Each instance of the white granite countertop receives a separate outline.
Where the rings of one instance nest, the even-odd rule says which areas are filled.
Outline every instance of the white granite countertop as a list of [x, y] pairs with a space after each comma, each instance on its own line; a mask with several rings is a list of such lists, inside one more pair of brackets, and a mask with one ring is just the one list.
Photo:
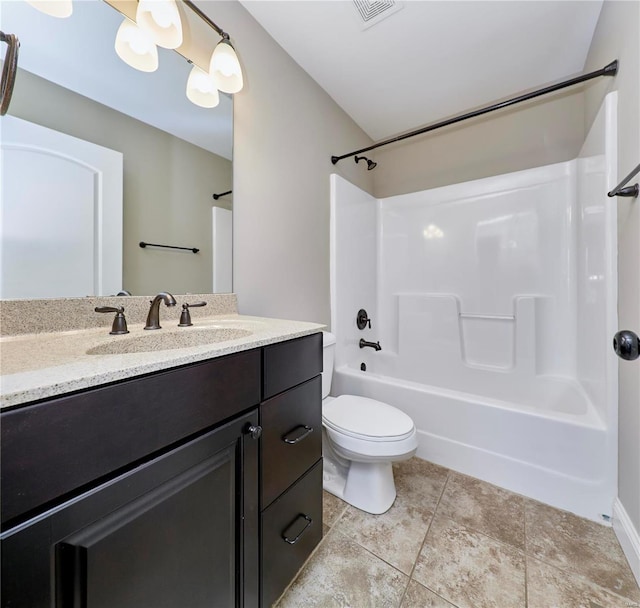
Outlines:
[[[129, 324], [129, 335], [111, 336], [107, 327], [58, 332], [15, 335], [0, 338], [0, 407], [4, 408], [64, 394], [153, 372], [213, 358], [315, 333], [323, 329], [324, 325], [313, 323], [230, 314], [193, 318], [193, 327], [181, 328], [165, 324], [161, 330], [145, 331], [142, 324]], [[152, 352], [130, 352], [126, 354], [88, 354], [87, 351], [134, 348], [143, 341]], [[221, 341], [184, 347], [184, 343], [207, 342], [211, 336]], [[234, 330], [251, 332], [247, 335], [226, 339]], [[166, 342], [173, 342], [174, 336], [176, 348], [166, 349]]]

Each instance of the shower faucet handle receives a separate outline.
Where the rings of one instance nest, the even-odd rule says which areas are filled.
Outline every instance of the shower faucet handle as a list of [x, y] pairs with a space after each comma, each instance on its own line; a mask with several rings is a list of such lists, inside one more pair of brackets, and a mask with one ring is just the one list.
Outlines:
[[371, 321], [365, 309], [360, 309], [358, 312], [356, 322], [358, 327], [361, 331], [367, 327], [371, 328]]

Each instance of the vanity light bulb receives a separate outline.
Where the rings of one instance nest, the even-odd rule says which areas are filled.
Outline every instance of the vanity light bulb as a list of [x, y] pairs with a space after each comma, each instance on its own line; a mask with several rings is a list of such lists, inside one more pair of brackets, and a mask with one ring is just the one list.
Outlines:
[[236, 67], [237, 63], [234, 63], [233, 59], [227, 54], [220, 54], [219, 59], [217, 63], [216, 68], [224, 77], [228, 77], [232, 76], [237, 68]]
[[115, 43], [115, 49], [118, 56], [130, 66], [141, 71], [148, 72], [154, 72], [158, 67], [158, 55], [157, 48], [149, 34], [140, 28], [133, 22], [125, 18], [118, 30]]
[[201, 107], [208, 108], [216, 107], [219, 103], [219, 94], [214, 82], [210, 75], [198, 67], [194, 65], [191, 71], [187, 82], [186, 95], [191, 102]]
[[214, 50], [210, 62], [210, 73], [218, 89], [227, 93], [235, 93], [240, 91], [243, 86], [243, 78], [241, 66], [235, 51], [231, 44], [227, 39], [223, 39], [218, 44]]
[[48, 15], [59, 18], [65, 18], [71, 16], [73, 9], [72, 0], [26, 0], [26, 2], [38, 10]]
[[140, 0], [137, 7], [136, 14], [136, 21], [140, 28], [146, 31], [152, 38], [154, 43], [165, 48], [174, 49], [179, 47], [182, 43], [183, 37], [181, 19], [175, 0]]

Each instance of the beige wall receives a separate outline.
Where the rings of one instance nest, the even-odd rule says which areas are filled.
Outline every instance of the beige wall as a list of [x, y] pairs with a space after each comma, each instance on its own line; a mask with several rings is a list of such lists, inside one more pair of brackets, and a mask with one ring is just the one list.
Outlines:
[[234, 290], [238, 295], [240, 312], [244, 313], [330, 323], [329, 282], [329, 174], [335, 171], [365, 189], [371, 189], [371, 172], [351, 161], [344, 161], [333, 167], [329, 156], [349, 151], [372, 142], [334, 102], [257, 23], [238, 2], [215, 2], [207, 5], [209, 16], [228, 31], [236, 45], [244, 69], [245, 87], [234, 99]]
[[[180, 293], [206, 293], [212, 290], [212, 250], [211, 237], [213, 193], [229, 190], [232, 184], [232, 166], [230, 161], [24, 71], [20, 69], [10, 109], [13, 115], [121, 152], [124, 156], [124, 253], [123, 286], [135, 295], [149, 295], [164, 290]], [[195, 247], [201, 250], [199, 254], [159, 249], [142, 249], [137, 245], [141, 241]], [[226, 196], [215, 204], [230, 208], [231, 198]]]
[[[605, 0], [587, 60], [586, 69], [593, 70], [616, 58], [620, 60], [620, 69], [615, 79], [600, 82], [588, 90], [586, 96], [586, 127], [590, 126], [605, 94], [611, 90], [618, 90], [618, 175], [621, 180], [640, 162], [640, 42], [638, 29], [640, 24], [640, 1], [613, 1]], [[640, 532], [640, 361], [631, 362], [619, 361], [619, 498], [636, 530]], [[618, 298], [619, 327], [640, 333], [640, 200], [619, 198], [611, 203], [618, 205], [618, 279], [619, 283]], [[639, 175], [631, 183], [640, 181]]]
[[[497, 112], [378, 149], [369, 153], [378, 163], [374, 176], [374, 193], [378, 198], [422, 190], [569, 160], [576, 157], [584, 140], [584, 103], [581, 91], [560, 93]], [[443, 116], [432, 122], [447, 118]], [[521, 91], [513, 91], [514, 96]]]

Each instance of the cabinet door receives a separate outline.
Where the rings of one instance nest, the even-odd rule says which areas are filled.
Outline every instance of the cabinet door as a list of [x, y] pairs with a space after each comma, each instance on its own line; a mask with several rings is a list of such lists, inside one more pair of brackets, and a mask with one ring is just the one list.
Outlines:
[[3, 573], [2, 606], [97, 608], [181, 608], [257, 606], [258, 560], [257, 531], [258, 522], [257, 495], [258, 442], [242, 432], [247, 425], [257, 423], [257, 415], [252, 413], [177, 448], [73, 500], [52, 512], [3, 535], [2, 551]]

